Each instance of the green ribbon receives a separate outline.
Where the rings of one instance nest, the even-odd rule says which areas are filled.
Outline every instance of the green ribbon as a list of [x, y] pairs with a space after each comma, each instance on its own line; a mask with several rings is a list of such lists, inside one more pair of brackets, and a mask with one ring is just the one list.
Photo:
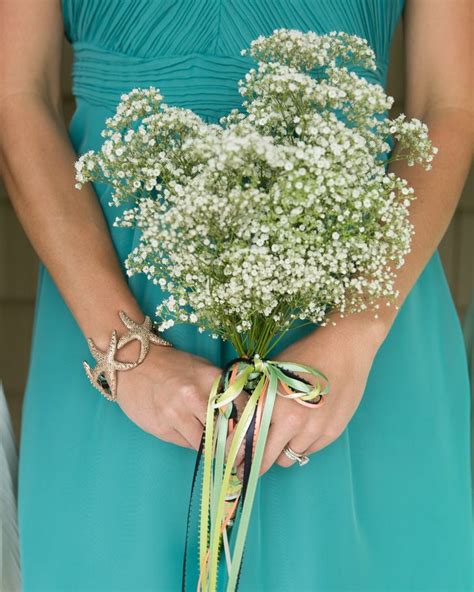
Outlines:
[[[224, 376], [224, 391], [220, 394], [221, 377], [217, 377], [213, 384], [208, 401], [204, 438], [204, 463], [200, 515], [199, 549], [201, 592], [216, 592], [219, 561], [226, 495], [230, 488], [232, 470], [237, 454], [251, 423], [260, 399], [265, 392], [266, 396], [262, 413], [243, 506], [238, 526], [229, 573], [227, 592], [235, 591], [254, 499], [274, 405], [277, 395], [292, 399], [298, 398], [304, 401], [310, 401], [329, 393], [329, 383], [324, 374], [309, 366], [295, 363], [265, 360], [256, 355], [253, 359], [236, 361], [238, 369], [234, 380], [230, 381]], [[228, 432], [228, 422], [234, 401], [244, 389], [249, 391], [249, 385], [254, 385], [248, 400], [236, 425], [226, 460], [225, 447]], [[316, 387], [297, 377], [296, 373], [307, 373], [319, 379]], [[281, 393], [278, 389], [279, 381], [291, 389], [291, 393]], [[214, 419], [216, 408], [219, 413], [216, 423]], [[322, 389], [320, 381], [327, 383]]]

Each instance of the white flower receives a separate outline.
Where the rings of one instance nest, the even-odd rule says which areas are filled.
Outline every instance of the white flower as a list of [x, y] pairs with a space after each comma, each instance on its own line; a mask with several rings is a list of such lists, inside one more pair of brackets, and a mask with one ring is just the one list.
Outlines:
[[[393, 136], [400, 148], [396, 157], [429, 168], [437, 150], [430, 142], [426, 125], [401, 115], [391, 121], [386, 115], [393, 101], [379, 84], [374, 84], [350, 70], [354, 66], [376, 69], [375, 55], [366, 40], [349, 34], [331, 32], [328, 36], [278, 28], [270, 37], [259, 36], [243, 54], [252, 56], [258, 63], [238, 85], [243, 98], [242, 111], [234, 109], [217, 124], [207, 123], [190, 110], [166, 106], [158, 89], [135, 89], [123, 95], [113, 117], [107, 118], [102, 148], [83, 154], [76, 164], [76, 188], [91, 180], [108, 184], [112, 190], [111, 203], [117, 207], [132, 202], [130, 209], [123, 209], [115, 224], [140, 229], [138, 242], [126, 259], [127, 274], [143, 273], [165, 293], [156, 310], [163, 331], [179, 322], [192, 323], [215, 338], [247, 341], [250, 350], [254, 327], [267, 327], [269, 338], [301, 321], [325, 324], [328, 311], [337, 308], [341, 315], [370, 308], [383, 297], [388, 303], [397, 297], [394, 268], [402, 266], [408, 253], [414, 231], [407, 214], [415, 193], [405, 180], [388, 171], [385, 158], [390, 154], [389, 136]], [[318, 68], [323, 70], [323, 77], [313, 74]]]

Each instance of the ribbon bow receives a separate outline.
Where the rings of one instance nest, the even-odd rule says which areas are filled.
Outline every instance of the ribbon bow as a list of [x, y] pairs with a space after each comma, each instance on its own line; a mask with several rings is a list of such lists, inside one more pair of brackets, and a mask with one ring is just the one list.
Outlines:
[[[182, 590], [185, 592], [187, 544], [193, 492], [201, 457], [204, 451], [204, 462], [200, 511], [199, 548], [199, 572], [198, 592], [216, 592], [220, 550], [223, 544], [225, 551], [228, 575], [227, 592], [233, 592], [237, 589], [245, 542], [273, 408], [277, 396], [293, 399], [298, 403], [313, 408], [320, 407], [329, 391], [328, 379], [319, 371], [303, 364], [263, 359], [256, 355], [252, 358], [240, 358], [230, 361], [214, 382], [209, 396], [205, 426], [196, 462], [191, 491], [183, 566]], [[238, 479], [234, 469], [235, 459], [245, 438], [244, 473], [242, 482]], [[234, 401], [245, 389], [250, 395], [237, 423]], [[232, 531], [240, 500], [242, 508], [232, 553], [230, 549], [228, 529]], [[236, 425], [226, 460], [225, 449], [228, 433]], [[296, 373], [312, 375], [318, 379], [315, 386]], [[284, 392], [279, 391], [280, 384]]]

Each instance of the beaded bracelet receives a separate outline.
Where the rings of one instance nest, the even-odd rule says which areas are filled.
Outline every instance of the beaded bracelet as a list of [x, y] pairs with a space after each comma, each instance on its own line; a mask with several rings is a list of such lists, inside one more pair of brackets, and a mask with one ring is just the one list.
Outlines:
[[[97, 363], [93, 370], [87, 362], [83, 362], [84, 369], [92, 385], [106, 398], [111, 401], [116, 401], [117, 397], [116, 391], [117, 387], [116, 372], [135, 368], [144, 360], [149, 350], [150, 343], [163, 346], [172, 347], [171, 343], [160, 337], [155, 331], [150, 317], [146, 316], [142, 324], [137, 323], [128, 317], [124, 311], [119, 311], [119, 317], [127, 329], [127, 333], [118, 340], [116, 330], [113, 330], [107, 350], [101, 352], [90, 337], [87, 340], [90, 351]], [[140, 354], [135, 362], [121, 362], [115, 359], [116, 352], [132, 340], [138, 340], [140, 344]]]

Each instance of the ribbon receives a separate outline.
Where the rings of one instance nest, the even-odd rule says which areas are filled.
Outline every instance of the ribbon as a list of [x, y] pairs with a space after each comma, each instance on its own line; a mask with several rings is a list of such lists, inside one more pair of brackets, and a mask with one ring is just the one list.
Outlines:
[[[220, 555], [224, 547], [228, 575], [227, 592], [233, 592], [237, 590], [243, 558], [244, 548], [272, 413], [277, 395], [294, 400], [298, 403], [313, 408], [322, 406], [329, 391], [329, 380], [318, 370], [303, 364], [262, 359], [256, 354], [253, 358], [238, 358], [229, 362], [213, 383], [208, 401], [206, 421], [195, 465], [190, 497], [183, 564], [182, 591], [186, 591], [186, 575], [187, 553], [191, 509], [197, 474], [203, 456], [204, 461], [200, 509], [199, 534], [199, 580], [197, 584], [197, 592], [216, 592]], [[243, 478], [242, 483], [237, 477], [234, 466], [238, 451], [245, 439], [245, 446]], [[233, 401], [244, 391], [250, 395], [240, 417], [236, 422], [236, 407]], [[297, 373], [313, 375], [318, 380], [315, 386]], [[234, 429], [227, 457], [225, 460], [225, 446], [228, 435]], [[232, 551], [229, 542], [229, 536], [236, 528], [235, 539]], [[236, 526], [239, 504], [241, 508], [240, 518]], [[280, 384], [284, 392], [279, 391]]]

